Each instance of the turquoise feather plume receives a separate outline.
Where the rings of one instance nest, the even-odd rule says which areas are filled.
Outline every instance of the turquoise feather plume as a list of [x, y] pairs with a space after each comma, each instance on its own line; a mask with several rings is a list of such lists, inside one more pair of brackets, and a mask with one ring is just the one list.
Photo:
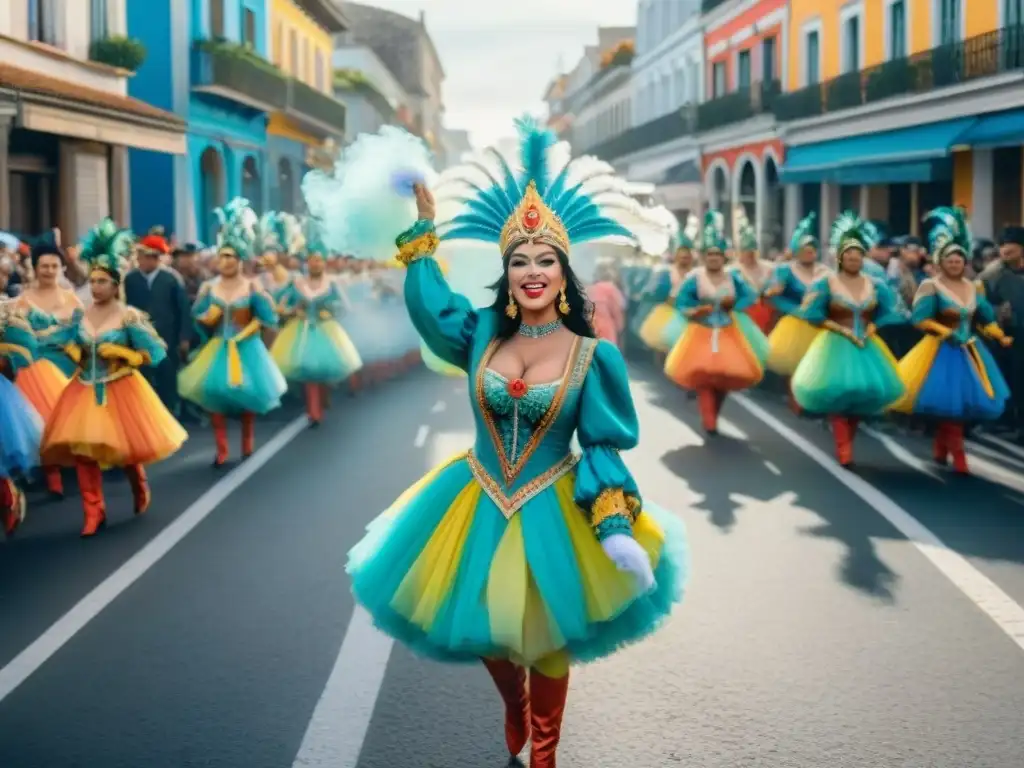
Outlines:
[[818, 248], [819, 242], [816, 227], [817, 214], [812, 211], [799, 222], [794, 230], [790, 240], [789, 251], [794, 255], [804, 248], [810, 246]]
[[833, 222], [830, 232], [830, 246], [838, 258], [844, 251], [850, 248], [856, 248], [866, 253], [872, 246], [871, 238], [865, 228], [865, 222], [855, 213], [851, 211], [845, 211]]
[[943, 256], [957, 253], [964, 255], [970, 254], [973, 240], [967, 217], [966, 211], [961, 207], [939, 207], [928, 212], [922, 219], [926, 222], [934, 222], [929, 232], [929, 247], [933, 260], [940, 260]]
[[233, 251], [240, 260], [247, 260], [253, 257], [259, 220], [246, 198], [236, 197], [224, 206], [214, 210], [219, 224], [216, 242], [217, 251], [228, 250]]
[[728, 250], [728, 242], [724, 232], [725, 226], [724, 216], [718, 210], [708, 210], [705, 214], [700, 237], [700, 250], [705, 253], [712, 252], [724, 252]]
[[119, 228], [111, 218], [107, 217], [87, 234], [83, 240], [79, 259], [89, 265], [90, 269], [101, 269], [119, 277], [123, 267], [131, 255], [134, 244], [134, 236], [130, 230]]

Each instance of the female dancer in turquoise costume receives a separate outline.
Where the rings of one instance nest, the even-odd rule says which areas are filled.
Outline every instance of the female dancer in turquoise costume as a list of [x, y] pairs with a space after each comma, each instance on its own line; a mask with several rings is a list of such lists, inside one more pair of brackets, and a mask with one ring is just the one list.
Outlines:
[[974, 333], [973, 326], [977, 322], [983, 335], [1005, 346], [1013, 344], [996, 322], [995, 312], [981, 290], [965, 276], [965, 268], [973, 244], [965, 212], [958, 208], [938, 208], [924, 217], [935, 221], [929, 235], [932, 257], [939, 274], [922, 282], [914, 297], [911, 322], [926, 335], [899, 363], [899, 373], [908, 391], [892, 410], [929, 417], [938, 421], [934, 439], [934, 460], [944, 466], [952, 456], [954, 471], [967, 474], [968, 468], [964, 446], [964, 423], [999, 419], [1011, 393], [992, 355]]
[[326, 275], [326, 249], [319, 235], [315, 220], [310, 220], [306, 228], [305, 245], [299, 252], [305, 263], [306, 275], [293, 279], [279, 298], [278, 304], [282, 315], [290, 317], [271, 348], [271, 354], [287, 381], [302, 384], [304, 391], [307, 414], [314, 427], [322, 421], [327, 387], [341, 383], [361, 368], [362, 362], [356, 349], [337, 319], [342, 309], [342, 297], [338, 285]]
[[26, 499], [24, 493], [14, 482], [18, 479], [24, 477], [39, 464], [39, 452], [43, 421], [30, 403], [3, 373], [15, 377], [19, 370], [31, 364], [37, 352], [34, 335], [28, 322], [12, 302], [0, 302], [0, 514], [5, 532], [9, 537], [25, 519]]
[[[763, 295], [773, 308], [782, 315], [769, 336], [770, 353], [767, 362], [768, 369], [784, 377], [789, 381], [811, 344], [820, 332], [820, 328], [799, 317], [798, 311], [811, 287], [832, 273], [819, 259], [819, 241], [815, 233], [816, 215], [812, 212], [797, 225], [790, 240], [790, 248], [793, 258], [776, 266], [764, 287]], [[801, 411], [789, 386], [790, 407], [798, 415]]]
[[215, 468], [223, 467], [229, 456], [227, 417], [239, 417], [242, 425], [242, 455], [245, 459], [255, 451], [255, 416], [265, 414], [278, 407], [287, 386], [285, 379], [270, 355], [261, 337], [261, 328], [277, 328], [277, 314], [273, 299], [256, 282], [241, 273], [241, 263], [250, 258], [256, 217], [244, 199], [238, 198], [216, 212], [222, 225], [218, 234], [218, 278], [203, 284], [192, 310], [203, 344], [191, 361], [179, 374], [179, 394], [210, 413], [216, 442]]
[[905, 393], [895, 358], [877, 334], [877, 327], [908, 322], [907, 316], [899, 310], [896, 297], [888, 287], [861, 273], [863, 260], [870, 246], [870, 240], [860, 219], [847, 211], [835, 221], [831, 230], [831, 246], [837, 255], [838, 272], [819, 279], [809, 291], [796, 315], [823, 329], [814, 339], [792, 377], [792, 392], [800, 408], [813, 414], [827, 415], [831, 423], [838, 462], [846, 467], [853, 462], [853, 442], [860, 419], [877, 415], [895, 403]]
[[[465, 210], [438, 230], [445, 239], [476, 239], [498, 244], [503, 267], [494, 306], [478, 310], [448, 287], [432, 255], [438, 246], [431, 193], [416, 185], [418, 221], [398, 238], [399, 258], [408, 265], [405, 298], [413, 323], [437, 355], [468, 372], [478, 433], [474, 448], [430, 472], [371, 525], [367, 536], [351, 551], [348, 567], [356, 597], [381, 628], [420, 652], [445, 661], [485, 663], [506, 706], [505, 734], [511, 765], [521, 765], [516, 756], [529, 741], [532, 768], [554, 768], [568, 686], [570, 664], [601, 658], [655, 630], [680, 597], [685, 570], [685, 532], [679, 520], [644, 502], [619, 453], [636, 445], [638, 426], [624, 361], [614, 345], [593, 338], [585, 297], [569, 265], [570, 242], [628, 233], [575, 180], [573, 163], [549, 173], [547, 158], [555, 137], [523, 121], [522, 173], [514, 174], [503, 157], [488, 187], [478, 182]], [[574, 432], [578, 435], [583, 457], [569, 453]], [[485, 166], [466, 167], [467, 176]]]
[[745, 310], [757, 303], [758, 297], [738, 272], [726, 269], [727, 242], [722, 231], [723, 218], [719, 212], [710, 211], [706, 214], [702, 237], [703, 265], [689, 274], [679, 291], [675, 306], [687, 320], [687, 328], [669, 353], [664, 366], [665, 374], [679, 386], [697, 393], [698, 406], [704, 429], [710, 435], [716, 434], [719, 413], [728, 393], [752, 387], [761, 381], [768, 352], [768, 340]]

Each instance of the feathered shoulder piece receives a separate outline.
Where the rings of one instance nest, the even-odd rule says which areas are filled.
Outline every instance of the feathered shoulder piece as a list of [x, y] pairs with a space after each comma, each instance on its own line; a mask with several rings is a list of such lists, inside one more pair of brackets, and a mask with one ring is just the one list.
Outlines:
[[683, 248], [692, 250], [696, 247], [701, 230], [700, 218], [693, 212], [689, 213], [685, 224], [679, 236], [678, 248]]
[[306, 258], [313, 255], [318, 255], [326, 258], [328, 253], [328, 249], [325, 243], [324, 236], [324, 228], [321, 220], [312, 216], [307, 216], [302, 220], [301, 227], [301, 236], [304, 246], [300, 249], [300, 253]]
[[819, 244], [816, 222], [817, 218], [816, 213], [812, 211], [797, 224], [791, 237], [789, 248], [790, 252], [794, 255], [804, 248], [809, 246], [817, 248]]
[[232, 253], [242, 260], [248, 260], [253, 254], [259, 220], [246, 198], [237, 197], [224, 206], [214, 211], [219, 223], [216, 244], [218, 252], [226, 251]]
[[118, 228], [113, 220], [107, 217], [84, 237], [79, 258], [89, 265], [90, 271], [102, 270], [118, 277], [121, 275], [122, 265], [129, 259], [134, 243], [134, 236], [130, 230]]
[[700, 237], [700, 248], [703, 253], [719, 252], [724, 254], [728, 247], [728, 243], [725, 233], [725, 222], [724, 217], [719, 211], [709, 210], [705, 214]]
[[507, 157], [494, 147], [466, 163], [443, 173], [435, 195], [440, 215], [451, 213], [438, 228], [442, 240], [476, 240], [497, 244], [503, 254], [516, 245], [527, 242], [546, 243], [568, 255], [571, 244], [613, 237], [634, 237], [629, 223], [641, 220], [639, 204], [625, 192], [625, 183], [616, 176], [611, 165], [592, 157], [570, 158], [569, 147], [530, 117], [515, 121], [518, 133], [518, 157]]
[[841, 256], [844, 251], [855, 248], [865, 252], [872, 247], [872, 241], [863, 221], [853, 211], [845, 211], [832, 224], [830, 235], [830, 246], [837, 256]]
[[940, 207], [928, 212], [924, 217], [925, 222], [932, 222], [932, 226], [929, 232], [929, 247], [933, 259], [937, 261], [950, 254], [958, 254], [964, 256], [971, 252], [972, 238], [966, 211], [961, 207]]
[[742, 204], [738, 204], [734, 207], [733, 220], [733, 244], [736, 249], [740, 251], [758, 251], [759, 249], [756, 231], [754, 227], [750, 222], [746, 212], [746, 208]]
[[289, 255], [296, 256], [300, 255], [306, 246], [302, 223], [295, 215], [285, 212], [278, 212], [274, 218], [275, 237], [282, 250]]

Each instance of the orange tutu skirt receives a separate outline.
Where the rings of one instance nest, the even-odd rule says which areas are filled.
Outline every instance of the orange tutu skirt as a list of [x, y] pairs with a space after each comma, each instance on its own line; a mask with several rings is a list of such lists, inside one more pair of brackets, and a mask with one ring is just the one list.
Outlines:
[[106, 468], [157, 462], [175, 453], [187, 438], [187, 433], [165, 407], [148, 383], [139, 372], [133, 370], [127, 375], [106, 384], [106, 403], [97, 403], [93, 386], [75, 378], [71, 380], [60, 397], [46, 425], [42, 439], [41, 456], [44, 464], [71, 466], [77, 458], [91, 459]]
[[763, 377], [763, 368], [757, 354], [738, 324], [719, 329], [716, 340], [714, 330], [693, 321], [686, 330], [667, 357], [664, 370], [667, 377], [681, 387], [693, 390], [708, 388], [720, 391], [734, 391], [746, 389], [759, 383]]
[[39, 359], [20, 371], [16, 375], [15, 385], [38, 413], [44, 422], [48, 421], [61, 395], [70, 381], [54, 363], [46, 359]]
[[759, 300], [757, 303], [745, 310], [748, 315], [764, 333], [768, 333], [772, 325], [774, 314], [773, 309], [763, 300]]

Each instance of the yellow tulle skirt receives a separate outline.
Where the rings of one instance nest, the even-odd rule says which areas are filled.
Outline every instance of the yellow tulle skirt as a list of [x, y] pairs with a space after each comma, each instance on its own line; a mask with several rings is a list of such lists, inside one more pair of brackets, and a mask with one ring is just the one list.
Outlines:
[[18, 372], [15, 382], [17, 387], [45, 422], [49, 419], [61, 395], [70, 381], [59, 368], [52, 362], [46, 359], [40, 359]]
[[662, 303], [654, 307], [641, 325], [639, 333], [641, 339], [646, 346], [652, 350], [662, 352], [667, 352], [669, 348], [663, 339], [663, 332], [665, 328], [676, 316], [674, 309], [668, 304]]
[[105, 468], [157, 462], [175, 453], [187, 439], [187, 433], [170, 413], [142, 375], [136, 370], [106, 384], [105, 403], [98, 403], [93, 385], [84, 383], [77, 377], [72, 379], [62, 393], [46, 425], [42, 440], [41, 454], [44, 464], [72, 466], [78, 458], [93, 460]]
[[780, 319], [768, 337], [770, 348], [770, 352], [767, 362], [767, 368], [777, 374], [784, 376], [792, 376], [800, 362], [821, 330], [802, 319], [787, 314]]

